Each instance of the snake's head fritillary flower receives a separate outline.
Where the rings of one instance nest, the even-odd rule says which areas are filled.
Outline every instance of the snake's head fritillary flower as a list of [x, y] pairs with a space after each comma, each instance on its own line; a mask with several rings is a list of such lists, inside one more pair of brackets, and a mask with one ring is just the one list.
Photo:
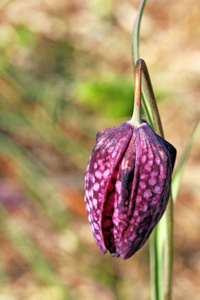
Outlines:
[[108, 250], [112, 256], [116, 257], [121, 256], [124, 260], [133, 255], [145, 242], [165, 211], [169, 197], [171, 178], [176, 155], [176, 150], [172, 145], [156, 134], [154, 132], [147, 122], [142, 120], [141, 124], [134, 126], [130, 122], [126, 122], [118, 126], [100, 131], [97, 135], [96, 144], [89, 159], [85, 179], [85, 194], [86, 208], [91, 229], [98, 247], [103, 254]]
[[[98, 247], [103, 254], [108, 250], [112, 256], [126, 259], [133, 255], [145, 243], [153, 229], [157, 224], [165, 211], [168, 201], [170, 192], [171, 178], [176, 156], [176, 149], [161, 137], [155, 133], [147, 122], [141, 119], [141, 70], [146, 67], [145, 62], [140, 59], [136, 62], [135, 77], [135, 92], [134, 111], [131, 120], [124, 123], [116, 127], [109, 128], [101, 131], [97, 134], [96, 144], [89, 159], [85, 177], [85, 194], [86, 208], [91, 229]], [[156, 114], [156, 123], [162, 135], [162, 128], [155, 100], [151, 96], [151, 100], [153, 99], [152, 112]], [[153, 95], [152, 85], [148, 84], [151, 89], [149, 95]], [[146, 76], [149, 78], [148, 73], [146, 68]]]

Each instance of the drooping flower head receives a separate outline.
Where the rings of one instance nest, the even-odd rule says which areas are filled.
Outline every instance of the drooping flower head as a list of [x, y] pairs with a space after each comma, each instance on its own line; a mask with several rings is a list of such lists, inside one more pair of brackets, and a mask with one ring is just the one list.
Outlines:
[[85, 195], [86, 207], [88, 218], [94, 238], [100, 250], [104, 254], [108, 249], [112, 257], [116, 257], [120, 256], [124, 259], [128, 258], [141, 248], [160, 219], [166, 208], [168, 201], [170, 191], [171, 177], [175, 161], [176, 151], [174, 147], [154, 132], [148, 123], [142, 119], [138, 122], [127, 121], [116, 127], [110, 128], [100, 131], [97, 135], [96, 144], [89, 159], [85, 177]]

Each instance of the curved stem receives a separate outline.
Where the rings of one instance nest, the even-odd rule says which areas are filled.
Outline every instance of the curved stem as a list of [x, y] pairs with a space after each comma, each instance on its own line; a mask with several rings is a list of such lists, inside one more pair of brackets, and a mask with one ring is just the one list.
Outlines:
[[[139, 39], [140, 27], [142, 15], [146, 2], [146, 0], [142, 0], [139, 7], [136, 17], [134, 25], [133, 33], [132, 38], [132, 53], [133, 69], [135, 69], [136, 63], [136, 62], [139, 58]], [[154, 129], [154, 125], [153, 123], [151, 111], [150, 106], [148, 102], [148, 100], [145, 94], [143, 84], [142, 87], [142, 105], [146, 116], [152, 128]]]
[[142, 60], [138, 60], [136, 63], [135, 71], [135, 75], [134, 98], [134, 106], [133, 115], [130, 121], [133, 125], [136, 125], [141, 124], [141, 89], [142, 71]]
[[144, 61], [144, 64], [142, 64], [142, 69], [144, 76], [144, 84], [147, 97], [148, 98], [152, 114], [154, 126], [155, 128], [155, 132], [164, 138], [164, 135], [161, 121], [157, 105], [150, 78], [148, 70], [146, 65]]
[[[171, 197], [170, 197], [166, 213], [166, 218], [164, 218], [157, 227], [154, 232], [153, 253], [151, 248], [151, 260], [152, 260], [151, 264], [154, 280], [158, 283], [153, 285], [155, 286], [153, 298], [158, 299], [162, 299], [164, 294], [164, 299], [167, 300], [171, 299], [172, 272], [173, 248], [173, 238], [172, 240], [173, 232], [173, 208], [172, 201]], [[140, 59], [136, 61], [135, 72], [135, 89], [134, 106], [134, 110], [133, 115], [131, 121], [132, 124], [137, 125], [141, 123], [141, 91], [142, 79], [143, 79], [146, 92], [151, 107], [154, 125], [158, 134], [163, 137], [164, 137], [162, 126], [156, 102], [150, 78], [146, 64], [144, 60]], [[163, 235], [165, 231], [166, 237], [165, 244], [166, 242], [165, 257], [165, 265], [163, 265], [162, 256], [163, 258], [164, 241], [159, 238]], [[165, 270], [164, 275], [162, 272], [164, 268]], [[165, 289], [163, 284], [163, 280], [165, 283]]]
[[164, 135], [161, 121], [157, 105], [150, 78], [148, 70], [145, 62], [143, 59], [139, 59], [136, 61], [135, 72], [135, 89], [134, 106], [134, 110], [132, 120], [134, 120], [134, 116], [136, 118], [135, 114], [135, 110], [137, 112], [138, 108], [138, 104], [140, 107], [141, 103], [141, 86], [142, 88], [141, 80], [141, 76], [142, 76], [144, 83], [146, 94], [148, 98], [152, 113], [153, 121], [155, 129], [155, 132], [164, 138]]
[[[144, 61], [143, 60], [142, 69], [145, 78], [144, 85], [145, 86], [141, 85], [142, 102], [143, 106], [149, 122], [151, 126], [155, 131], [158, 134], [163, 137], [164, 137], [161, 121], [154, 94], [148, 70]], [[139, 37], [141, 20], [143, 12], [146, 2], [146, 0], [142, 0], [140, 4], [134, 25], [132, 43], [132, 49], [133, 67], [135, 70], [137, 62], [139, 59]]]

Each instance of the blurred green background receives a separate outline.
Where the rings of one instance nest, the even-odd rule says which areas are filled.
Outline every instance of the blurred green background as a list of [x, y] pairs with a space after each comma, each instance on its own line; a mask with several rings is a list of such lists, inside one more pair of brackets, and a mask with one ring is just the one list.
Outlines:
[[[117, 125], [130, 118], [133, 104], [133, 75], [131, 57], [131, 34], [139, 2], [135, 0], [20, 0], [16, 1], [0, 0], [0, 7], [0, 266], [0, 300], [33, 300], [98, 299], [113, 300], [128, 299], [143, 300], [150, 299], [148, 243], [131, 258], [125, 261], [101, 255], [92, 237], [86, 215], [84, 203], [84, 173], [90, 153], [95, 143], [96, 132], [104, 128]], [[200, 22], [199, 18], [200, 4], [198, 0], [167, 1], [147, 0], [141, 27], [140, 50], [141, 56], [147, 63], [158, 103], [166, 137], [178, 150], [178, 160], [200, 116]], [[200, 241], [199, 237], [200, 225], [200, 143], [198, 139], [187, 163], [175, 209], [174, 226], [175, 243], [174, 272], [174, 300], [198, 300], [200, 293]]]

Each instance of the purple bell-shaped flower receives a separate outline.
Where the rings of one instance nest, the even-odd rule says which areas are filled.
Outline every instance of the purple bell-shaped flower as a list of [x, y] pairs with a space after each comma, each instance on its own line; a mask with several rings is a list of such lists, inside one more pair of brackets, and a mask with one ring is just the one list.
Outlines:
[[155, 133], [147, 122], [141, 119], [136, 123], [132, 119], [116, 127], [110, 128], [100, 131], [97, 135], [96, 144], [89, 159], [85, 177], [85, 194], [86, 208], [91, 229], [98, 247], [103, 254], [108, 250], [112, 256], [116, 257], [120, 256], [124, 259], [128, 258], [141, 248], [160, 219], [166, 208], [168, 201], [170, 191], [171, 177], [175, 161], [176, 153], [176, 149], [169, 143]]

